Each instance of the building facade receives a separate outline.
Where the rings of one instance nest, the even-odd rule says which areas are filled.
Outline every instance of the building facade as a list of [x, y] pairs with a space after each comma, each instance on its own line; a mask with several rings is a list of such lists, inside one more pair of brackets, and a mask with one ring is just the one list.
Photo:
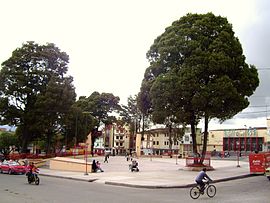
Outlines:
[[122, 126], [113, 124], [109, 125], [106, 125], [104, 129], [102, 131], [102, 136], [95, 140], [94, 147], [95, 153], [98, 154], [103, 154], [105, 149], [111, 150], [112, 155], [119, 155], [128, 153], [135, 149], [135, 146], [132, 145], [133, 144], [135, 145], [134, 136], [132, 136], [129, 132], [128, 128], [126, 126]]
[[[193, 145], [191, 136], [191, 132], [190, 128], [186, 128], [183, 136], [177, 133], [177, 129], [173, 129], [174, 132], [170, 140], [170, 134], [167, 128], [159, 128], [157, 129], [153, 129], [146, 131], [142, 134], [143, 133], [137, 133], [136, 146], [136, 153], [140, 155], [166, 155], [164, 156], [171, 155], [179, 155], [183, 157], [187, 156], [193, 153]], [[198, 151], [200, 151], [202, 142], [201, 135], [201, 129], [197, 129], [196, 134]]]
[[244, 152], [248, 153], [256, 151], [260, 152], [261, 151], [270, 151], [270, 120], [267, 118], [267, 127], [257, 127], [251, 128], [253, 127], [245, 128], [233, 129], [213, 130], [209, 131], [207, 151], [220, 151], [237, 152], [239, 151], [244, 153]]

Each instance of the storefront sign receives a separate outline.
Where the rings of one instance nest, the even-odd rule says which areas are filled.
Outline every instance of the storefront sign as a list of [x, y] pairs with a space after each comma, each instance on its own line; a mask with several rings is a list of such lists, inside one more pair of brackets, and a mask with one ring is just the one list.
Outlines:
[[239, 130], [235, 130], [227, 129], [229, 130], [224, 130], [224, 137], [254, 137], [258, 136], [257, 131], [254, 127], [254, 129], [252, 128], [248, 128], [250, 129]]

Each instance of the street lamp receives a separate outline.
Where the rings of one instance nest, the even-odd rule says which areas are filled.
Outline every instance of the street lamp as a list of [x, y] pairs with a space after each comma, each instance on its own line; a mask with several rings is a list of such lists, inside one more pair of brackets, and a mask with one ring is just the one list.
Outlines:
[[[87, 148], [88, 150], [88, 145], [85, 141], [85, 174], [83, 175], [88, 175], [88, 169], [87, 171], [88, 163], [87, 162], [88, 160], [87, 153], [88, 155], [87, 151], [88, 153]], [[86, 131], [85, 129], [86, 135], [87, 137], [87, 128], [86, 130], [87, 126], [87, 119], [85, 119], [85, 127]], [[89, 114], [91, 113], [87, 111], [85, 111], [81, 113], [85, 114]]]
[[237, 146], [238, 144], [237, 158], [237, 167], [240, 167], [239, 161], [240, 149], [240, 141], [236, 141]]
[[[176, 154], [176, 165], [178, 165], [178, 160], [177, 160], [178, 159], [178, 151], [176, 146], [176, 152], [177, 152]], [[177, 145], [176, 145], [177, 146]]]
[[89, 144], [85, 143], [85, 174], [83, 175], [88, 175], [87, 164], [87, 151], [88, 145]]

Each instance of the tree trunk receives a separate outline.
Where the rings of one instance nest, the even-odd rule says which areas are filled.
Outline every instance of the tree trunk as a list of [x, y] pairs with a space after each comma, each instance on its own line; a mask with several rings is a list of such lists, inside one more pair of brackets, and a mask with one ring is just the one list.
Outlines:
[[200, 164], [203, 164], [204, 161], [207, 148], [207, 144], [208, 132], [208, 117], [206, 114], [205, 119], [204, 135], [203, 146], [200, 162]]
[[[197, 150], [197, 146], [196, 133], [196, 128], [195, 117], [193, 114], [191, 121], [191, 134], [192, 140], [193, 152], [194, 154], [198, 154]], [[194, 164], [197, 164], [198, 163], [198, 159], [194, 159]]]
[[168, 131], [169, 135], [168, 133], [169, 137], [169, 147], [170, 151], [171, 155], [170, 153], [170, 158], [172, 158], [172, 126], [170, 123], [168, 126]]
[[52, 132], [50, 131], [48, 131], [47, 136], [46, 150], [46, 154], [50, 154], [51, 152], [51, 144]]
[[22, 133], [22, 147], [21, 152], [23, 153], [27, 153], [28, 149], [29, 135], [29, 133], [26, 127], [23, 126]]
[[191, 125], [191, 133], [192, 141], [193, 149], [193, 153], [197, 153], [197, 147], [196, 132], [196, 125], [194, 120], [192, 120]]

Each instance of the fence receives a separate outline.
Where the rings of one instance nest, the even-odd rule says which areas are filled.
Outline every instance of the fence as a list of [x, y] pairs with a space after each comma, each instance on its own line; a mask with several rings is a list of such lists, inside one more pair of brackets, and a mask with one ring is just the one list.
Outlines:
[[200, 157], [187, 157], [186, 160], [186, 166], [188, 167], [199, 166], [203, 166], [201, 165], [208, 167], [211, 166], [211, 159], [209, 158], [204, 158], [203, 163], [201, 164], [200, 165], [201, 159]]

